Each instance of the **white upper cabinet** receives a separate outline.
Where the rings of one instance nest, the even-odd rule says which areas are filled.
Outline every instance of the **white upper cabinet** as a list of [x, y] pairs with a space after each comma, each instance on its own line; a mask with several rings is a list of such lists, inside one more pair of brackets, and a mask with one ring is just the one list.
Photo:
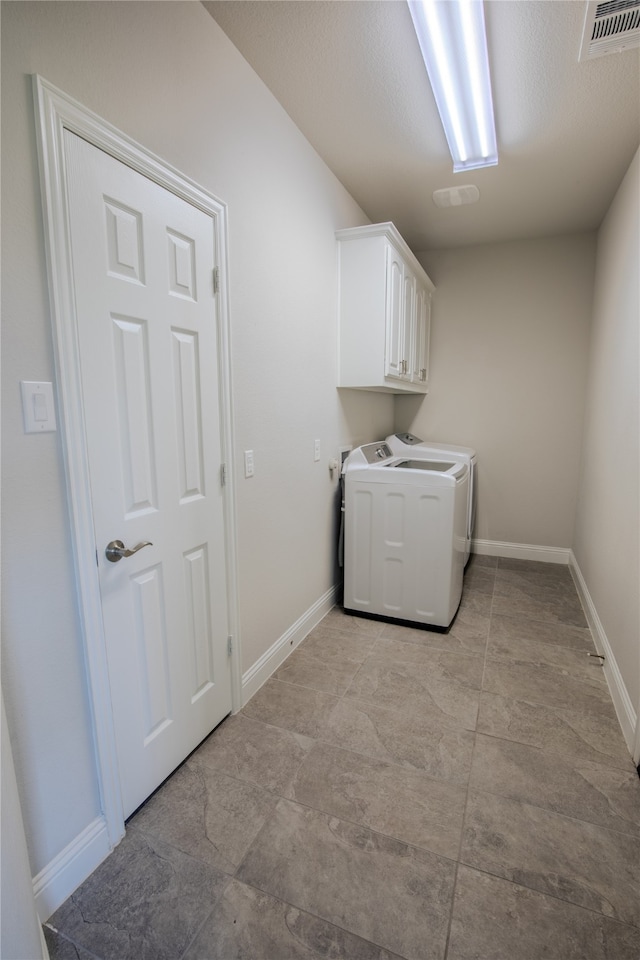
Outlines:
[[339, 257], [339, 386], [395, 393], [427, 393], [430, 314], [430, 302], [433, 284], [392, 223], [385, 223], [337, 231]]

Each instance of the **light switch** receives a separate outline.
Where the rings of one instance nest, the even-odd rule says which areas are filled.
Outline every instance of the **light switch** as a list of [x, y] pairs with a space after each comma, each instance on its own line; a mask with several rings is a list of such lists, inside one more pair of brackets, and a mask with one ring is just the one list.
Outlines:
[[34, 418], [36, 422], [48, 421], [48, 414], [46, 398], [43, 393], [33, 393], [32, 396], [34, 412]]
[[34, 433], [51, 432], [57, 430], [53, 393], [53, 385], [49, 382], [20, 381], [24, 426], [25, 433]]

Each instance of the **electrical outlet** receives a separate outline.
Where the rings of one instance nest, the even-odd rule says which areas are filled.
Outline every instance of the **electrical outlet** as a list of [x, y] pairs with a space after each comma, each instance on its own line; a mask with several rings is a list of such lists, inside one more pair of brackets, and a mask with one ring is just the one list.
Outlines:
[[320, 460], [320, 439], [316, 439], [314, 442], [314, 461], [317, 462]]
[[253, 450], [246, 450], [244, 453], [245, 478], [249, 478], [254, 476], [255, 469], [254, 466], [254, 455]]

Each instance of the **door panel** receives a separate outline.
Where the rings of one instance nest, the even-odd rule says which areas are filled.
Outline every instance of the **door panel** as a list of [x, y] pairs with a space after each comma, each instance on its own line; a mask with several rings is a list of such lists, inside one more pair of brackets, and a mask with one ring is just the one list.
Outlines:
[[[221, 441], [216, 312], [213, 272], [217, 257], [215, 219], [66, 130], [67, 183], [79, 348], [92, 503], [111, 694], [125, 816], [130, 814], [231, 709], [224, 509], [220, 479]], [[104, 555], [105, 546], [116, 538], [130, 548], [146, 540], [152, 544], [113, 564]]]

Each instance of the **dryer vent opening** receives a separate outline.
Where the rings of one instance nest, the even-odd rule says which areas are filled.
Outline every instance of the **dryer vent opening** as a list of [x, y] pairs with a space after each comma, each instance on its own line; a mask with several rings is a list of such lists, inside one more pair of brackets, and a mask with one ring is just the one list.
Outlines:
[[588, 2], [586, 13], [579, 59], [586, 60], [639, 47], [640, 43], [640, 0], [608, 0], [608, 2]]

